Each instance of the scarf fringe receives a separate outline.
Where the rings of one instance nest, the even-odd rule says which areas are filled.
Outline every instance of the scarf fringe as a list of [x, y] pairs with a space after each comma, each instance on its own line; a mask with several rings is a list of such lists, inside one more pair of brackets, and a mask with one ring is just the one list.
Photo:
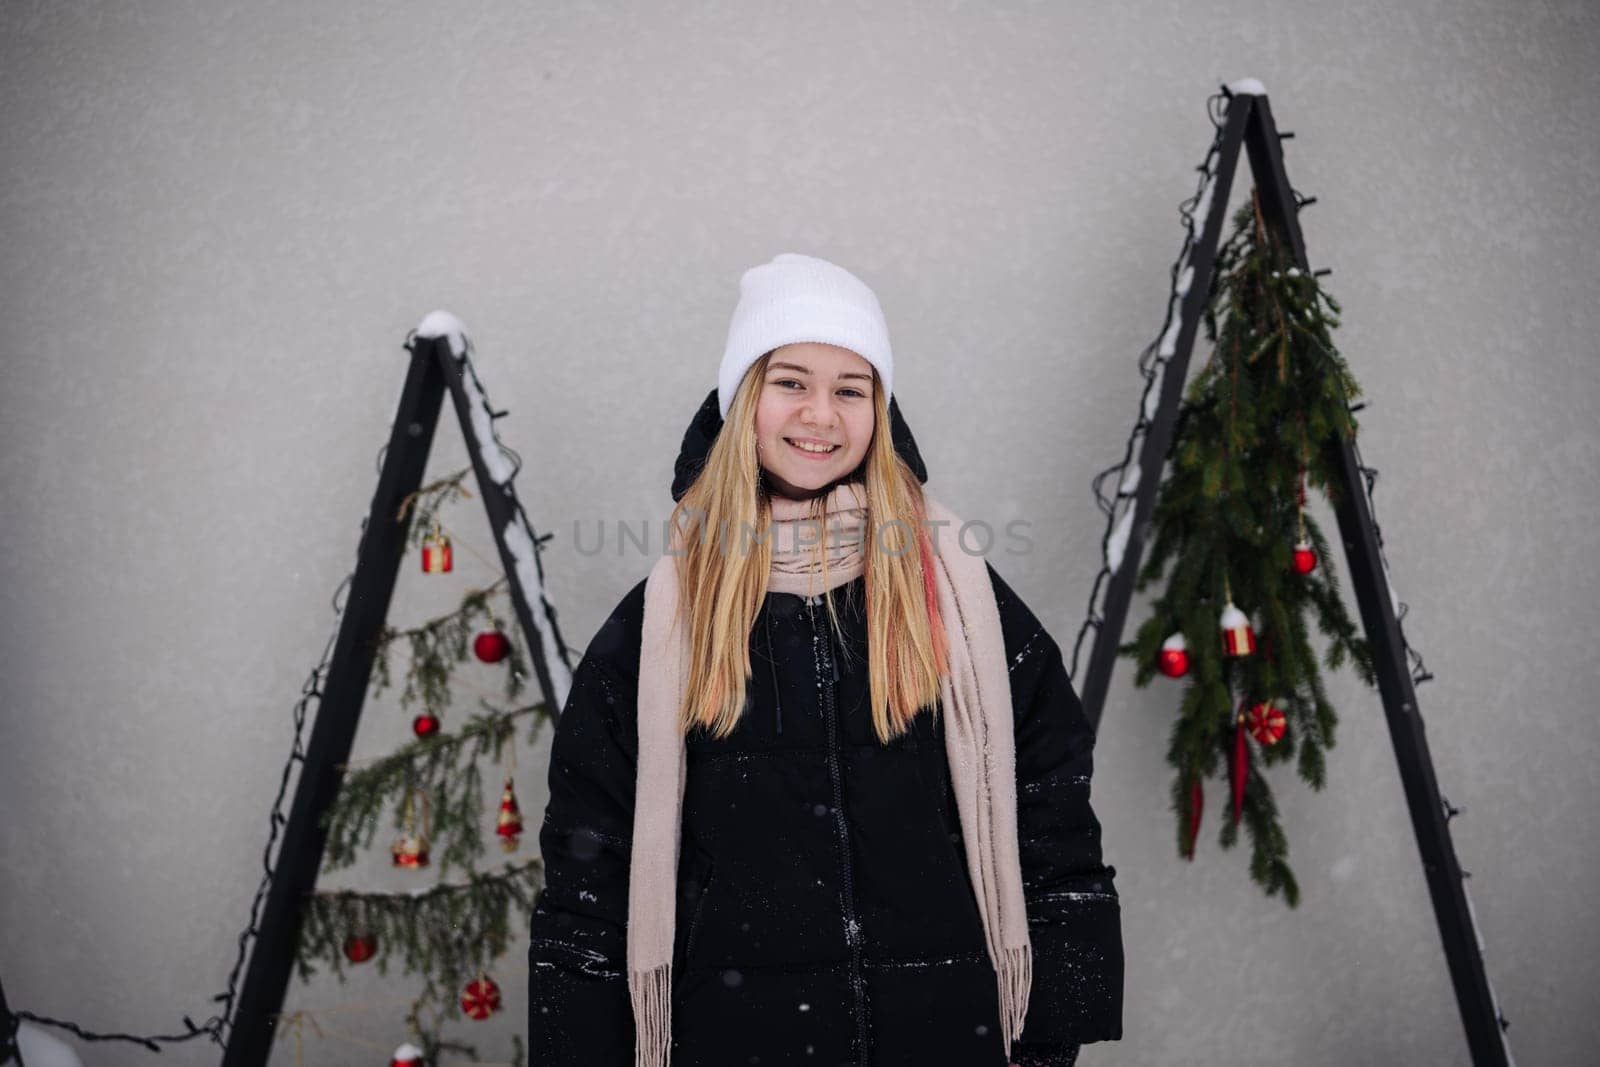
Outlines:
[[1004, 949], [998, 962], [997, 973], [1002, 1030], [1006, 1053], [1009, 1059], [1013, 1042], [1020, 1036], [1024, 1023], [1032, 984], [1031, 943], [1019, 947]]
[[667, 963], [644, 971], [629, 970], [628, 982], [636, 1031], [634, 1067], [667, 1067], [670, 1057], [671, 1027], [670, 976], [671, 964]]

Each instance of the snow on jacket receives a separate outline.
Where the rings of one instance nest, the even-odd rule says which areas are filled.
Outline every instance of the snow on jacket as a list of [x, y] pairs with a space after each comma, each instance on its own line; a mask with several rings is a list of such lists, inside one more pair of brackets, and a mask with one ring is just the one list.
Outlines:
[[[925, 710], [906, 734], [884, 746], [876, 739], [869, 712], [863, 577], [833, 590], [846, 637], [833, 635], [821, 598], [769, 592], [750, 635], [753, 675], [740, 725], [722, 741], [697, 730], [689, 735], [677, 891], [672, 1018], [673, 1067], [807, 1065], [1005, 1067], [995, 978], [968, 873], [939, 717]], [[634, 1061], [634, 1029], [626, 975], [626, 924], [637, 746], [635, 715], [644, 588], [641, 580], [602, 625], [581, 660], [552, 744], [549, 802], [539, 836], [546, 873], [531, 922], [529, 1025], [532, 1067], [629, 1067]], [[1113, 868], [1102, 864], [1099, 823], [1089, 802], [1094, 739], [1054, 639], [990, 565], [1008, 658], [1016, 735], [1019, 844], [1033, 958], [1027, 1021], [1010, 1060], [1023, 1065], [1071, 1065], [1082, 1042], [1120, 1039], [1123, 977], [1120, 913]], [[677, 499], [695, 476], [721, 423], [713, 390], [686, 434], [673, 494]], [[924, 481], [923, 465], [895, 404], [891, 404], [895, 446]]]

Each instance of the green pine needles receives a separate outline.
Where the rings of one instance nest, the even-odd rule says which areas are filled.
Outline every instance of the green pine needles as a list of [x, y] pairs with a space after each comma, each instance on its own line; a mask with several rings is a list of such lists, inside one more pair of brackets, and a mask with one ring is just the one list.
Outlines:
[[[1134, 588], [1142, 592], [1171, 566], [1166, 585], [1134, 639], [1118, 648], [1137, 662], [1135, 685], [1145, 687], [1154, 675], [1161, 646], [1175, 631], [1184, 634], [1189, 659], [1185, 685], [1166, 757], [1177, 772], [1170, 788], [1180, 854], [1192, 857], [1207, 778], [1219, 777], [1228, 795], [1242, 710], [1267, 701], [1285, 715], [1285, 730], [1275, 743], [1247, 739], [1243, 799], [1237, 822], [1230, 801], [1221, 807], [1219, 845], [1232, 848], [1242, 820], [1251, 842], [1250, 874], [1269, 896], [1281, 892], [1291, 908], [1299, 902], [1299, 887], [1288, 861], [1288, 845], [1265, 769], [1294, 759], [1300, 776], [1316, 791], [1325, 786], [1325, 752], [1334, 745], [1338, 718], [1326, 694], [1308, 627], [1311, 616], [1328, 641], [1324, 665], [1333, 671], [1349, 658], [1366, 684], [1377, 685], [1370, 649], [1344, 609], [1326, 536], [1303, 508], [1306, 483], [1319, 487], [1336, 504], [1338, 444], [1357, 433], [1350, 406], [1360, 389], [1330, 340], [1340, 308], [1312, 275], [1296, 268], [1286, 240], [1263, 219], [1255, 192], [1233, 217], [1233, 233], [1220, 250], [1204, 321], [1213, 356], [1187, 386], [1153, 516], [1154, 538]], [[1226, 657], [1220, 617], [1229, 600], [1253, 620], [1255, 652]], [[1293, 545], [1303, 537], [1319, 561], [1308, 574], [1295, 572]]]
[[483, 830], [486, 822], [479, 761], [486, 758], [500, 763], [505, 745], [513, 743], [518, 718], [533, 716], [527, 743], [533, 744], [550, 715], [542, 702], [503, 712], [491, 709], [473, 717], [458, 732], [414, 740], [392, 753], [348, 775], [332, 808], [323, 817], [328, 834], [322, 870], [327, 873], [355, 863], [358, 849], [370, 849], [384, 809], [391, 809], [393, 829], [403, 831], [408, 819], [419, 819], [421, 814], [409, 801], [419, 793], [427, 800], [430, 839], [445, 846], [434, 850], [442, 877], [454, 866], [469, 868], [484, 851]]

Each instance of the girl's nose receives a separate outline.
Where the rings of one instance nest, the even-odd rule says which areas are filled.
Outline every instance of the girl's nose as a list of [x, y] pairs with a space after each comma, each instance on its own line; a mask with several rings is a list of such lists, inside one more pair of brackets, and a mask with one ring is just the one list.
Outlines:
[[807, 401], [802, 410], [802, 419], [808, 424], [812, 424], [821, 427], [830, 427], [834, 424], [833, 407], [831, 401], [825, 398], [819, 397]]

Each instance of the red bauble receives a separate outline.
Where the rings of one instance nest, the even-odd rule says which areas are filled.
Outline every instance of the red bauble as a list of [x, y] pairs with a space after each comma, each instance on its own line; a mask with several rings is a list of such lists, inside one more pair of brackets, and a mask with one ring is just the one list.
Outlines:
[[1158, 668], [1166, 677], [1177, 678], [1187, 674], [1189, 664], [1185, 640], [1182, 632], [1177, 632], [1164, 641], [1158, 656]]
[[1261, 745], [1271, 745], [1280, 740], [1286, 730], [1286, 719], [1283, 711], [1266, 702], [1258, 702], [1250, 707], [1246, 715], [1246, 724], [1252, 736]]
[[424, 1067], [425, 1061], [423, 1051], [408, 1042], [398, 1047], [392, 1055], [390, 1067]]
[[441, 724], [439, 718], [428, 712], [424, 712], [416, 716], [413, 721], [413, 728], [415, 735], [419, 738], [425, 739], [433, 736], [439, 732]]
[[501, 1005], [500, 988], [486, 975], [468, 984], [462, 995], [461, 1004], [463, 1011], [475, 1020], [483, 1020], [498, 1011]]
[[486, 663], [496, 663], [505, 658], [510, 652], [510, 641], [505, 634], [497, 628], [479, 633], [474, 639], [474, 653], [479, 660]]
[[1304, 576], [1314, 570], [1317, 564], [1317, 556], [1311, 545], [1305, 542], [1300, 542], [1295, 544], [1293, 551], [1293, 568], [1296, 574]]
[[345, 956], [353, 963], [362, 963], [372, 958], [376, 950], [376, 940], [374, 935], [364, 933], [352, 935], [346, 939], [343, 948]]

